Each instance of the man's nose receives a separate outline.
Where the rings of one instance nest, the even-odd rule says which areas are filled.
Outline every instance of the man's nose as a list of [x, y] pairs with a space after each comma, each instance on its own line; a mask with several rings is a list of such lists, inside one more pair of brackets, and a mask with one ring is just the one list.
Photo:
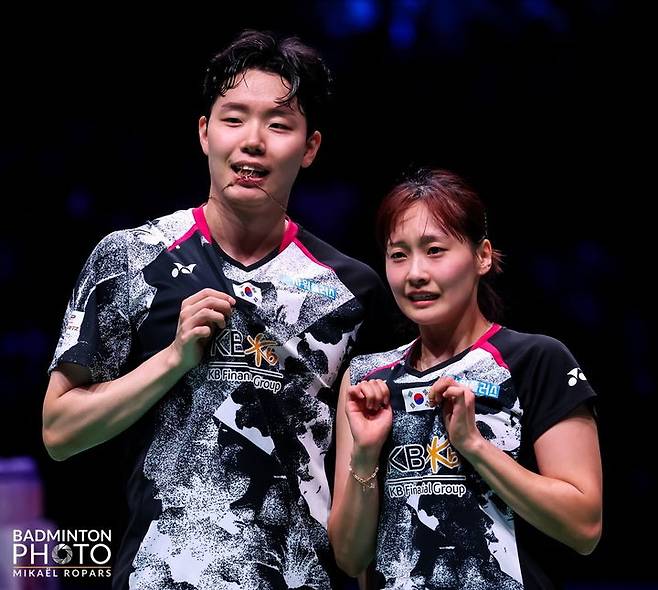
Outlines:
[[247, 134], [240, 147], [241, 151], [249, 155], [263, 155], [265, 152], [265, 146], [259, 125], [254, 124], [247, 127]]

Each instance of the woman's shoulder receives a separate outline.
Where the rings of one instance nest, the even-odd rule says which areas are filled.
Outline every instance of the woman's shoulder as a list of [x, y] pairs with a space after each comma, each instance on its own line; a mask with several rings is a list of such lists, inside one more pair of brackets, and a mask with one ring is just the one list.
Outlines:
[[490, 343], [499, 353], [499, 357], [513, 373], [518, 370], [524, 373], [540, 370], [542, 373], [547, 371], [560, 373], [564, 371], [568, 372], [578, 368], [578, 364], [572, 352], [561, 340], [545, 334], [520, 332], [507, 328], [503, 328], [491, 338]]
[[392, 368], [405, 361], [407, 355], [414, 341], [408, 343], [388, 351], [355, 356], [350, 363], [350, 374], [351, 382], [354, 383], [368, 379], [373, 379], [384, 378]]
[[504, 347], [522, 352], [533, 354], [542, 353], [556, 353], [568, 351], [567, 346], [561, 341], [555, 337], [540, 333], [527, 333], [514, 330], [504, 326], [499, 332], [492, 337], [491, 341], [494, 346], [500, 347]]

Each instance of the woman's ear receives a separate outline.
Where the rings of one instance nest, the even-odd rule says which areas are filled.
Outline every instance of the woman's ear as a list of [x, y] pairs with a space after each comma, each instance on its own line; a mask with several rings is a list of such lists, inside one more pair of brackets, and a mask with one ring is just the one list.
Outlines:
[[476, 250], [476, 261], [478, 274], [482, 276], [488, 273], [492, 267], [493, 257], [493, 248], [490, 240], [485, 238], [481, 241]]

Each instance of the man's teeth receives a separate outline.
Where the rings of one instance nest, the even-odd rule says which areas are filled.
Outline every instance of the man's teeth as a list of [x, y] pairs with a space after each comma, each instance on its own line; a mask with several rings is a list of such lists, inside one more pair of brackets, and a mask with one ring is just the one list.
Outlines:
[[236, 170], [239, 175], [245, 178], [250, 178], [255, 176], [258, 177], [262, 177], [266, 175], [266, 171], [261, 169], [254, 168], [253, 166], [237, 166]]

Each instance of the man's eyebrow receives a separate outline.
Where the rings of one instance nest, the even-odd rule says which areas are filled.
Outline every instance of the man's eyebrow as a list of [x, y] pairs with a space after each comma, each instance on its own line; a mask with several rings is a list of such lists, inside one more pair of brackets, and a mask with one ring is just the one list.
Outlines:
[[291, 105], [283, 104], [283, 105], [275, 107], [268, 109], [267, 113], [274, 115], [281, 115], [285, 116], [288, 115], [295, 114], [295, 109]]
[[226, 103], [220, 103], [219, 108], [222, 110], [237, 110], [243, 112], [247, 112], [249, 109], [245, 104], [236, 102], [230, 102]]
[[[271, 116], [273, 115], [286, 116], [293, 115], [296, 111], [289, 105], [281, 105], [265, 110], [266, 114]], [[231, 110], [242, 112], [249, 112], [250, 108], [246, 104], [237, 102], [229, 102], [225, 103], [220, 103], [219, 108], [224, 111]]]

